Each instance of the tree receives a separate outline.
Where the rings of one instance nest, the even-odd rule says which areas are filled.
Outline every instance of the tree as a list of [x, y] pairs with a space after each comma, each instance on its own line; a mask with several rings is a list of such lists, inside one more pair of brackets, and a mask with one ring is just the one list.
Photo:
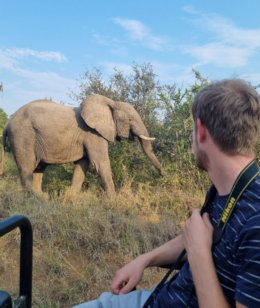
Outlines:
[[0, 135], [2, 135], [2, 132], [6, 122], [7, 122], [8, 118], [7, 114], [4, 112], [2, 108], [0, 108]]
[[161, 132], [160, 141], [157, 145], [163, 153], [164, 157], [167, 157], [169, 161], [174, 162], [172, 161], [181, 160], [184, 164], [185, 160], [180, 154], [187, 155], [190, 151], [193, 126], [193, 121], [191, 113], [191, 106], [194, 98], [201, 88], [202, 88], [208, 84], [208, 79], [203, 78], [197, 70], [193, 70], [196, 79], [194, 84], [184, 90], [174, 85], [166, 85], [161, 89], [160, 98], [164, 117]]
[[[7, 121], [8, 117], [6, 113], [3, 111], [4, 110], [0, 108], [0, 135], [2, 135], [2, 133], [4, 126]], [[4, 84], [0, 83], [0, 92], [3, 92], [3, 85]]]
[[79, 93], [72, 92], [72, 96], [79, 102], [82, 102], [88, 96], [91, 94], [100, 94], [108, 97], [114, 100], [128, 102], [137, 110], [145, 124], [150, 121], [154, 121], [156, 116], [156, 112], [158, 108], [156, 97], [159, 88], [160, 88], [158, 79], [156, 81], [156, 76], [153, 71], [152, 65], [150, 63], [142, 65], [133, 64], [131, 73], [125, 76], [121, 71], [114, 67], [114, 73], [109, 77], [107, 82], [106, 82], [101, 68], [94, 67], [91, 71], [87, 70], [81, 78], [81, 81], [79, 85]]

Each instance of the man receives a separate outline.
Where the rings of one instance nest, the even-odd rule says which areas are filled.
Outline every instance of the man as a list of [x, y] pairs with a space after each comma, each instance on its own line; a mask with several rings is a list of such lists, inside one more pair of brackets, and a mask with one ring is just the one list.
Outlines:
[[217, 191], [215, 196], [210, 214], [204, 213], [201, 217], [199, 209], [194, 210], [191, 217], [187, 220], [182, 234], [156, 249], [138, 257], [117, 272], [111, 284], [112, 293], [103, 293], [99, 299], [77, 306], [79, 308], [110, 307], [117, 308], [125, 308], [142, 307], [152, 291], [144, 290], [131, 291], [139, 282], [146, 267], [173, 263], [185, 248], [187, 258], [178, 275], [166, 283], [149, 307], [186, 307], [189, 302], [189, 307], [212, 308], [239, 307], [260, 307], [260, 175], [255, 177], [239, 199], [229, 220], [219, 242], [213, 246], [213, 231], [220, 219], [233, 185], [241, 172], [256, 156], [256, 151], [259, 140], [260, 126], [260, 98], [256, 91], [243, 81], [239, 80], [225, 80], [220, 82], [213, 83], [201, 90], [195, 98], [192, 108], [192, 112], [194, 120], [193, 143], [192, 147], [198, 166], [207, 172]]

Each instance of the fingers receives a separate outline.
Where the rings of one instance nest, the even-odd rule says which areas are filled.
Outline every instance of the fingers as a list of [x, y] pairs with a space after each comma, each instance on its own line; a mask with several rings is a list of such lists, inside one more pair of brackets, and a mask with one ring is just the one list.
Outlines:
[[122, 288], [122, 285], [124, 284], [118, 284], [116, 285], [111, 285], [111, 289], [113, 293], [118, 294], [119, 294]]
[[208, 213], [204, 213], [202, 216], [203, 221], [207, 227], [208, 229], [213, 231], [213, 227], [211, 222], [210, 219], [209, 215]]
[[111, 283], [111, 288], [112, 292], [119, 295], [120, 294], [126, 294], [130, 292], [135, 286], [133, 279], [129, 279], [129, 281], [125, 281], [121, 282], [120, 281], [116, 282], [117, 281]]
[[146, 266], [146, 258], [141, 255], [120, 269], [116, 272], [111, 284], [111, 290], [116, 294], [125, 294], [131, 291], [138, 283], [141, 279], [143, 274], [143, 272]]
[[199, 209], [194, 209], [191, 216], [186, 222], [186, 226], [188, 229], [191, 224], [195, 224], [203, 222], [208, 230], [212, 231], [213, 229], [212, 223], [211, 223], [209, 215], [207, 212], [203, 213], [202, 217]]
[[113, 293], [118, 294], [125, 294], [129, 292], [134, 288], [137, 283], [135, 276], [133, 273], [126, 270], [126, 267], [124, 267], [116, 272], [115, 276], [111, 283], [111, 286], [110, 286]]
[[186, 220], [185, 225], [186, 228], [190, 226], [188, 225], [191, 225], [194, 221], [198, 219], [200, 220], [201, 218], [200, 210], [198, 209], [194, 209], [192, 212], [191, 216]]
[[135, 285], [131, 279], [121, 288], [121, 289], [119, 293], [120, 294], [126, 294], [130, 292], [135, 286]]
[[124, 285], [128, 284], [127, 283], [127, 281], [121, 280], [120, 280], [115, 277], [112, 282], [110, 287], [113, 293], [118, 294], [119, 294]]
[[191, 222], [192, 221], [197, 220], [201, 220], [201, 219], [208, 225], [210, 224], [211, 226], [211, 220], [210, 222], [209, 214], [207, 212], [203, 213], [203, 214], [202, 216], [199, 209], [194, 209], [192, 212], [191, 217], [186, 220], [186, 224], [190, 224]]

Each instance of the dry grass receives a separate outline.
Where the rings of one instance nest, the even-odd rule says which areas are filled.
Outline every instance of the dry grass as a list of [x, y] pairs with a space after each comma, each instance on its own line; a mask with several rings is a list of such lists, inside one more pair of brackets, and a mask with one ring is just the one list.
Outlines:
[[[198, 206], [202, 203], [203, 194], [181, 189], [175, 182], [171, 185], [151, 185], [147, 183], [137, 183], [133, 191], [133, 183], [129, 180], [125, 182], [114, 197], [109, 199], [99, 188], [91, 187], [87, 191], [73, 197], [68, 191], [62, 191], [58, 194], [53, 193], [49, 198], [38, 197], [30, 193], [22, 192], [17, 176], [14, 171], [3, 177], [0, 183], [0, 218], [18, 214], [26, 215], [32, 223], [34, 235], [33, 282], [33, 307], [41, 308], [70, 307], [74, 304], [97, 297], [101, 292], [109, 290], [110, 282], [116, 270], [136, 256], [155, 247], [168, 240], [180, 232], [181, 226], [191, 209]], [[20, 237], [18, 232], [13, 232], [0, 239], [0, 288], [9, 291], [13, 296], [17, 295], [18, 287], [18, 253]], [[146, 270], [140, 287], [150, 287], [159, 280], [166, 271], [154, 268]]]

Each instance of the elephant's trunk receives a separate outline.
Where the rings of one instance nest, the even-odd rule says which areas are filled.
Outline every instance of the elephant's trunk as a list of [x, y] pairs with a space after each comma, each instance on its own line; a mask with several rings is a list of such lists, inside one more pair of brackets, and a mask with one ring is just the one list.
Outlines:
[[131, 128], [133, 132], [136, 136], [138, 136], [140, 143], [144, 152], [148, 158], [156, 168], [157, 168], [161, 175], [163, 175], [163, 169], [161, 165], [156, 157], [153, 152], [152, 149], [151, 141], [155, 139], [150, 137], [146, 128], [141, 119], [139, 117], [139, 121], [137, 121], [138, 124], [132, 126]]
[[154, 154], [152, 150], [151, 141], [149, 140], [142, 139], [140, 136], [139, 139], [141, 145], [144, 152], [155, 167], [157, 168], [161, 175], [163, 175], [163, 170], [161, 165], [158, 160]]

